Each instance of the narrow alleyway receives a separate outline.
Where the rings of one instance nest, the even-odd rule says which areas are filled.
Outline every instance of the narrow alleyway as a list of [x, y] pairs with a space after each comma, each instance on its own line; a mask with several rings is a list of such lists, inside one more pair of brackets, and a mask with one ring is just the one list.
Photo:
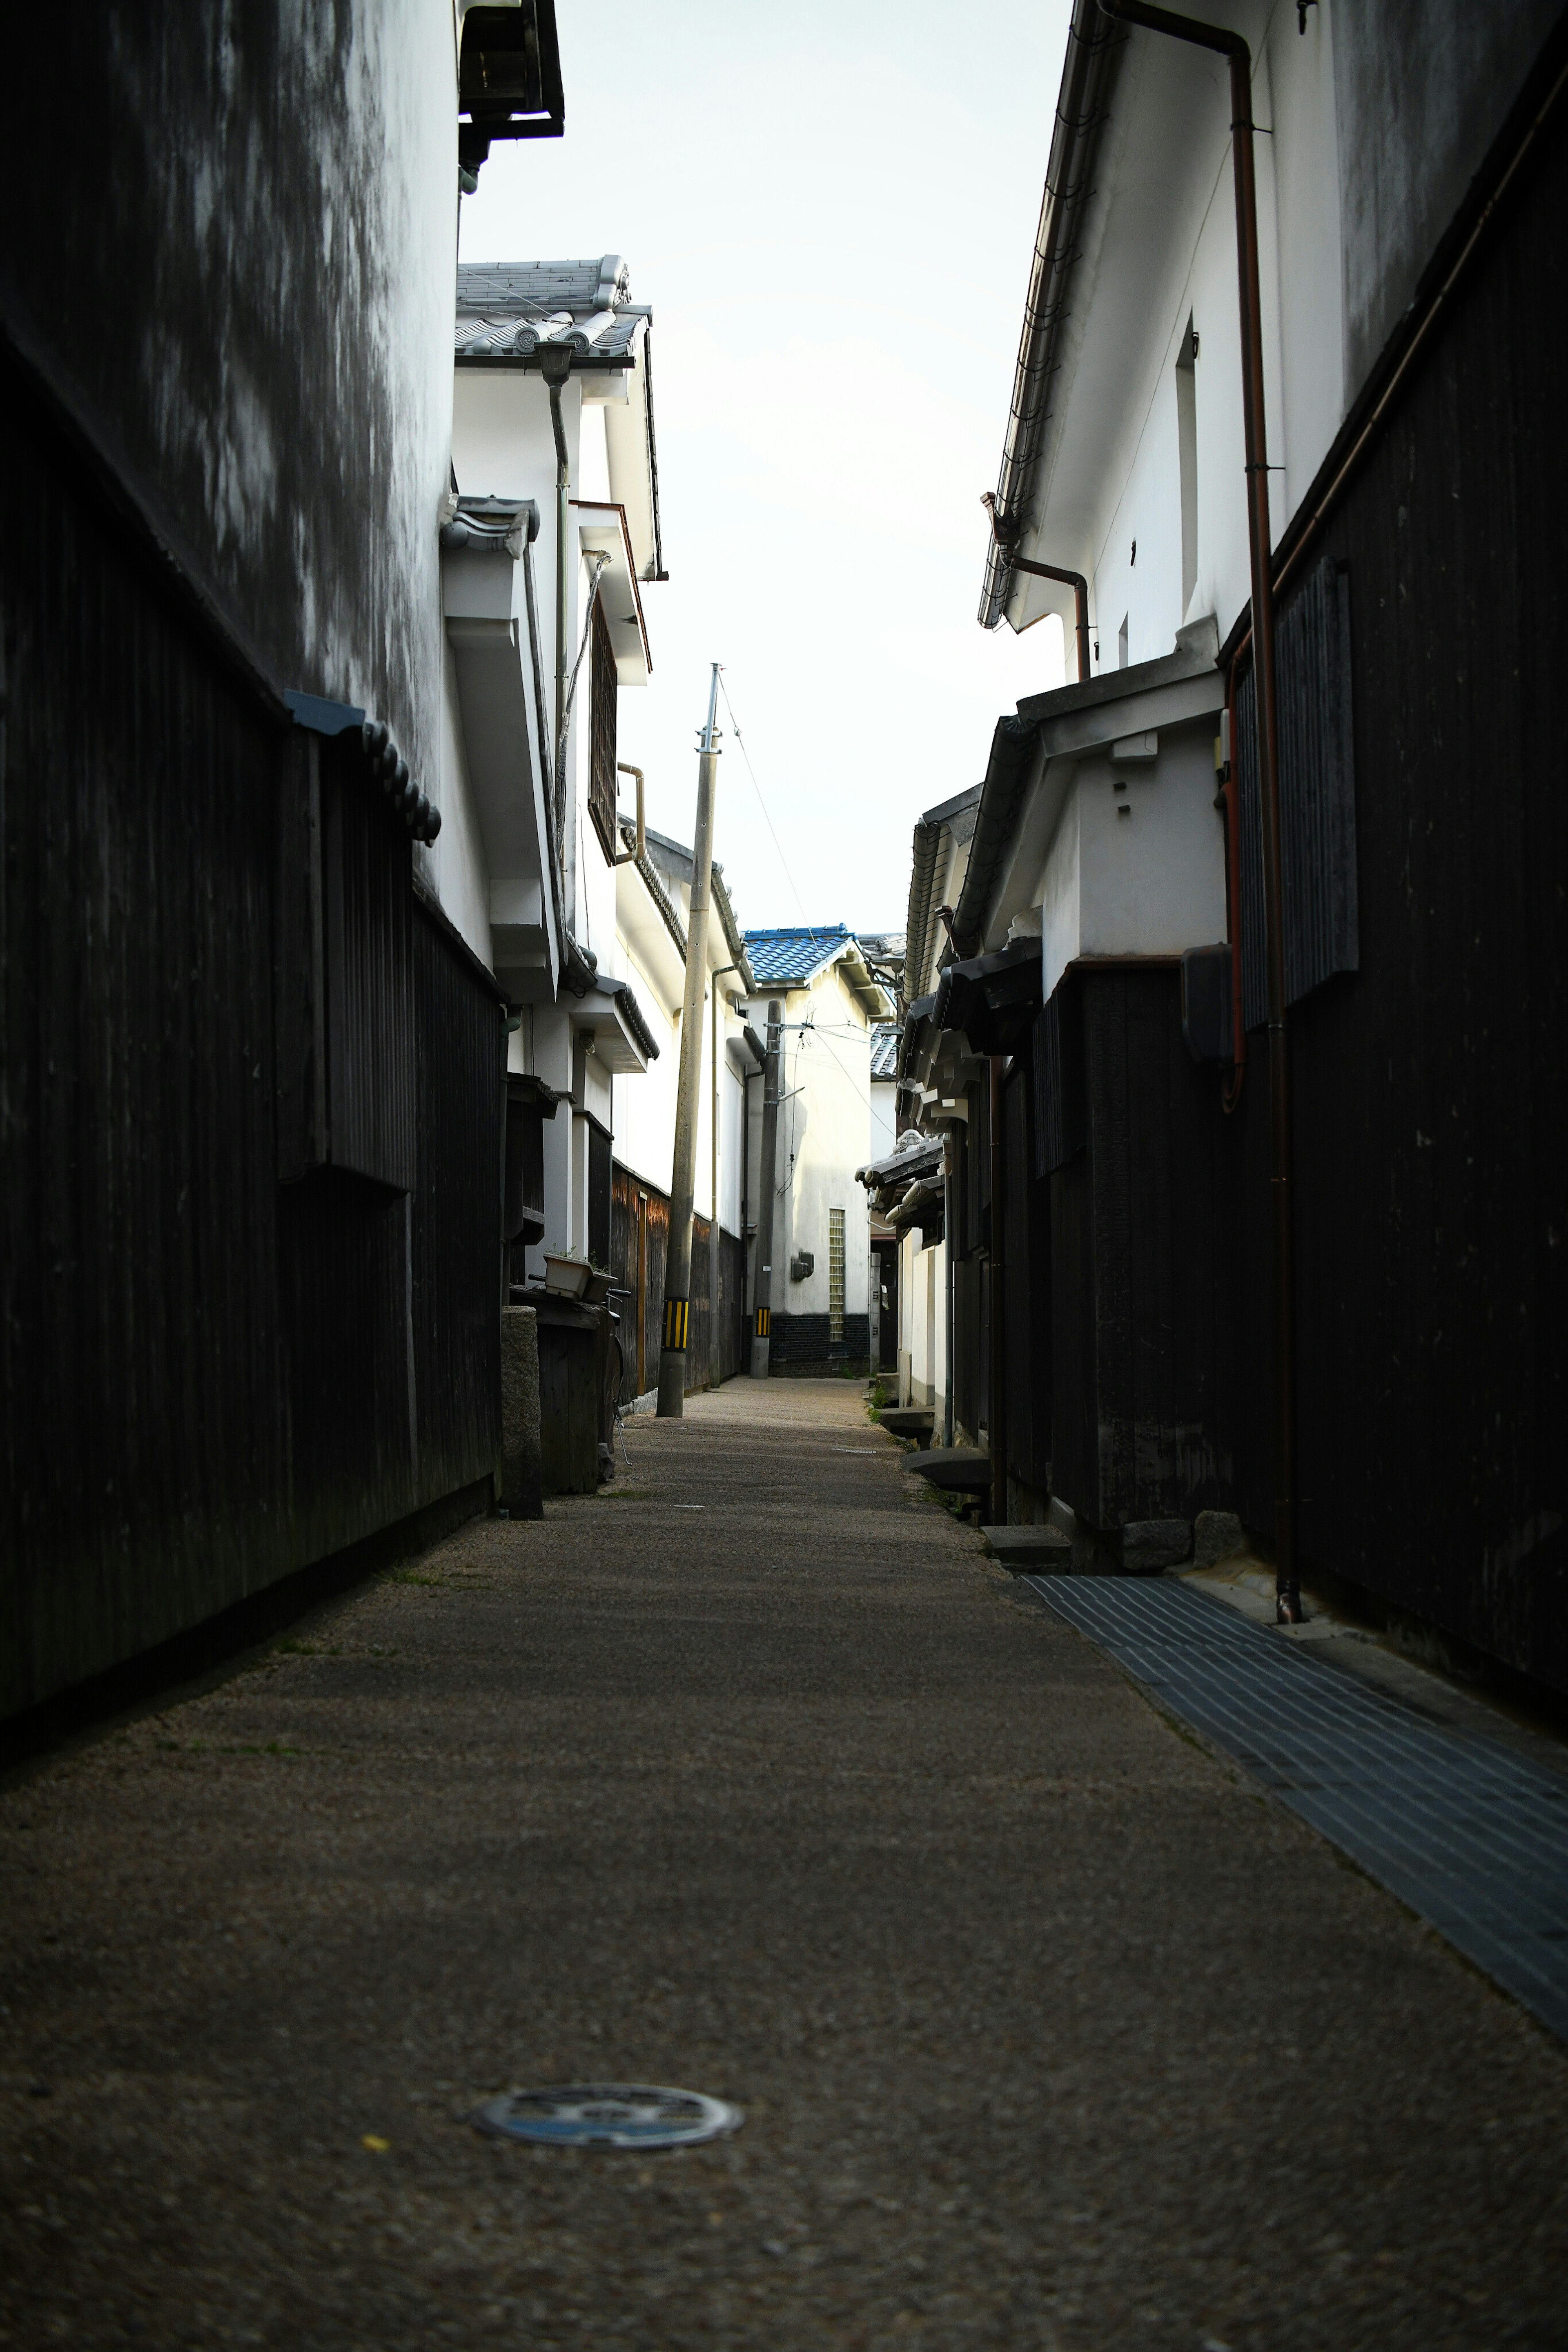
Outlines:
[[[1103, 1655], [1012, 1582], [916, 1481], [849, 1385], [742, 1381], [691, 1402], [685, 1423], [634, 1423], [617, 1486], [529, 1525], [486, 1521], [329, 1607], [222, 1678], [11, 1778], [2, 1789], [0, 2342], [310, 2347], [609, 2344], [644, 2347], [977, 2347], [1306, 2352], [1563, 2346], [1568, 2290], [1568, 2053], [1312, 1833], [1155, 1711]], [[528, 2149], [483, 2137], [466, 2119], [482, 2096], [514, 2084], [591, 2078], [676, 2083], [738, 2101], [747, 2121], [733, 2140], [657, 2158]]]

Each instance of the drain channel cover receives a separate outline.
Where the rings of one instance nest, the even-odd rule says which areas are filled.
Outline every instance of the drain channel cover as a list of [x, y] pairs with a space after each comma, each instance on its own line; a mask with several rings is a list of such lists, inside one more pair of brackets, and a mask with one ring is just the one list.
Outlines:
[[489, 2100], [478, 2110], [474, 2121], [483, 2129], [531, 2142], [556, 2145], [653, 2148], [701, 2143], [737, 2129], [744, 2119], [742, 2108], [706, 2095], [670, 2087], [595, 2084], [519, 2090]]

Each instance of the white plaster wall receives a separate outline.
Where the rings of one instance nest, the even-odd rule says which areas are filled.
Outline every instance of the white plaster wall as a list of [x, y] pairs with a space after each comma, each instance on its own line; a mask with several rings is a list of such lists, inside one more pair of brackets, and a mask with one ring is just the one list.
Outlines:
[[492, 963], [486, 858], [468, 775], [452, 646], [444, 635], [440, 735], [440, 776], [436, 800], [443, 824], [435, 842], [419, 852], [423, 870], [444, 909], [472, 950], [487, 966]]
[[870, 1086], [870, 1130], [868, 1158], [873, 1160], [891, 1153], [896, 1141], [896, 1082], [889, 1080], [872, 1080]]
[[669, 1020], [660, 996], [622, 941], [618, 964], [619, 972], [631, 982], [660, 1055], [643, 1074], [620, 1077], [615, 1087], [614, 1151], [616, 1159], [654, 1188], [667, 1194], [671, 1186], [674, 1119], [677, 1087], [679, 1023]]
[[[1078, 809], [1081, 954], [1172, 953], [1226, 938], [1223, 822], [1213, 807], [1212, 738], [1206, 727], [1162, 733], [1158, 761], [1116, 768], [1109, 759], [1086, 760], [1080, 764], [1073, 794]], [[1129, 779], [1126, 793], [1115, 794], [1113, 779], [1119, 774]], [[1124, 801], [1130, 814], [1117, 814]]]
[[[1224, 66], [1170, 41], [1137, 35], [1101, 176], [1111, 201], [1092, 236], [1061, 394], [1062, 425], [1048, 473], [1042, 515], [1024, 551], [1087, 572], [1099, 672], [1116, 666], [1119, 623], [1128, 616], [1130, 663], [1168, 653], [1183, 619], [1214, 612], [1223, 637], [1249, 593], [1233, 184]], [[1272, 525], [1276, 539], [1343, 420], [1343, 327], [1340, 285], [1338, 172], [1327, 3], [1309, 12], [1308, 36], [1298, 36], [1294, 10], [1255, 3], [1232, 13], [1254, 47], [1253, 112], [1264, 134], [1255, 140], [1268, 433]], [[1186, 613], [1182, 606], [1175, 362], [1190, 315], [1197, 328], [1197, 580]], [[1016, 589], [1009, 617], [1020, 627], [1047, 611], [1070, 612], [1071, 593], [1034, 581]]]
[[[1079, 760], [1043, 864], [1039, 888], [1043, 991], [1048, 997], [1071, 962], [1078, 956], [1169, 953], [1225, 940], [1226, 919], [1223, 822], [1212, 804], [1215, 797], [1211, 721], [1160, 730], [1158, 759], [1151, 762], [1115, 762], [1106, 754]], [[1114, 790], [1118, 777], [1127, 782], [1124, 793]]]
[[[720, 1220], [722, 1228], [737, 1236], [742, 1230], [745, 1074], [727, 1050], [721, 1079], [720, 1095]], [[747, 1067], [754, 1067], [747, 1054], [745, 1058]], [[758, 1094], [759, 1087], [754, 1083], [751, 1091]]]
[[941, 1440], [941, 1407], [946, 1387], [946, 1254], [945, 1242], [921, 1247], [919, 1234], [905, 1233], [900, 1244], [900, 1351], [910, 1359], [910, 1402], [936, 1408], [936, 1440]]
[[1068, 966], [1081, 952], [1082, 943], [1079, 806], [1075, 785], [1069, 789], [1046, 858], [1040, 887], [1040, 923], [1042, 944], [1042, 992], [1048, 999]]

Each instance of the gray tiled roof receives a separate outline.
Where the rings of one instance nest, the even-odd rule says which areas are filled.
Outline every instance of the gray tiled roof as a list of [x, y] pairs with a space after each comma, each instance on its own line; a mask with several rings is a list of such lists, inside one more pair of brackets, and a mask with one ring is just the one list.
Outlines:
[[871, 1051], [871, 1076], [873, 1081], [892, 1080], [895, 1077], [901, 1029], [898, 1024], [878, 1024], [873, 1032]]
[[458, 359], [494, 360], [525, 356], [544, 341], [564, 340], [583, 356], [628, 359], [639, 327], [652, 315], [648, 308], [630, 303], [627, 267], [619, 256], [608, 255], [595, 259], [465, 265], [458, 268], [455, 348]]

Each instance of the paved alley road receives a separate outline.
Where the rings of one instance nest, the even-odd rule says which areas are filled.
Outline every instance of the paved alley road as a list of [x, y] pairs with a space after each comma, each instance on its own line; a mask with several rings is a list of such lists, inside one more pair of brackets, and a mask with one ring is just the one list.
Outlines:
[[[633, 1424], [632, 1470], [601, 1497], [551, 1504], [544, 1524], [484, 1523], [323, 1611], [235, 1673], [8, 1780], [0, 1791], [1, 2340], [16, 2345], [357, 2347], [879, 2347], [1485, 2352], [1568, 2344], [1568, 2054], [1312, 1833], [1155, 1713], [1098, 1652], [1020, 1591], [914, 1480], [848, 1385], [736, 1382], [674, 1424]], [[530, 2150], [483, 2138], [465, 2117], [493, 2090], [586, 2077], [675, 2083], [739, 2101], [747, 2119], [733, 2141], [660, 2158]]]

